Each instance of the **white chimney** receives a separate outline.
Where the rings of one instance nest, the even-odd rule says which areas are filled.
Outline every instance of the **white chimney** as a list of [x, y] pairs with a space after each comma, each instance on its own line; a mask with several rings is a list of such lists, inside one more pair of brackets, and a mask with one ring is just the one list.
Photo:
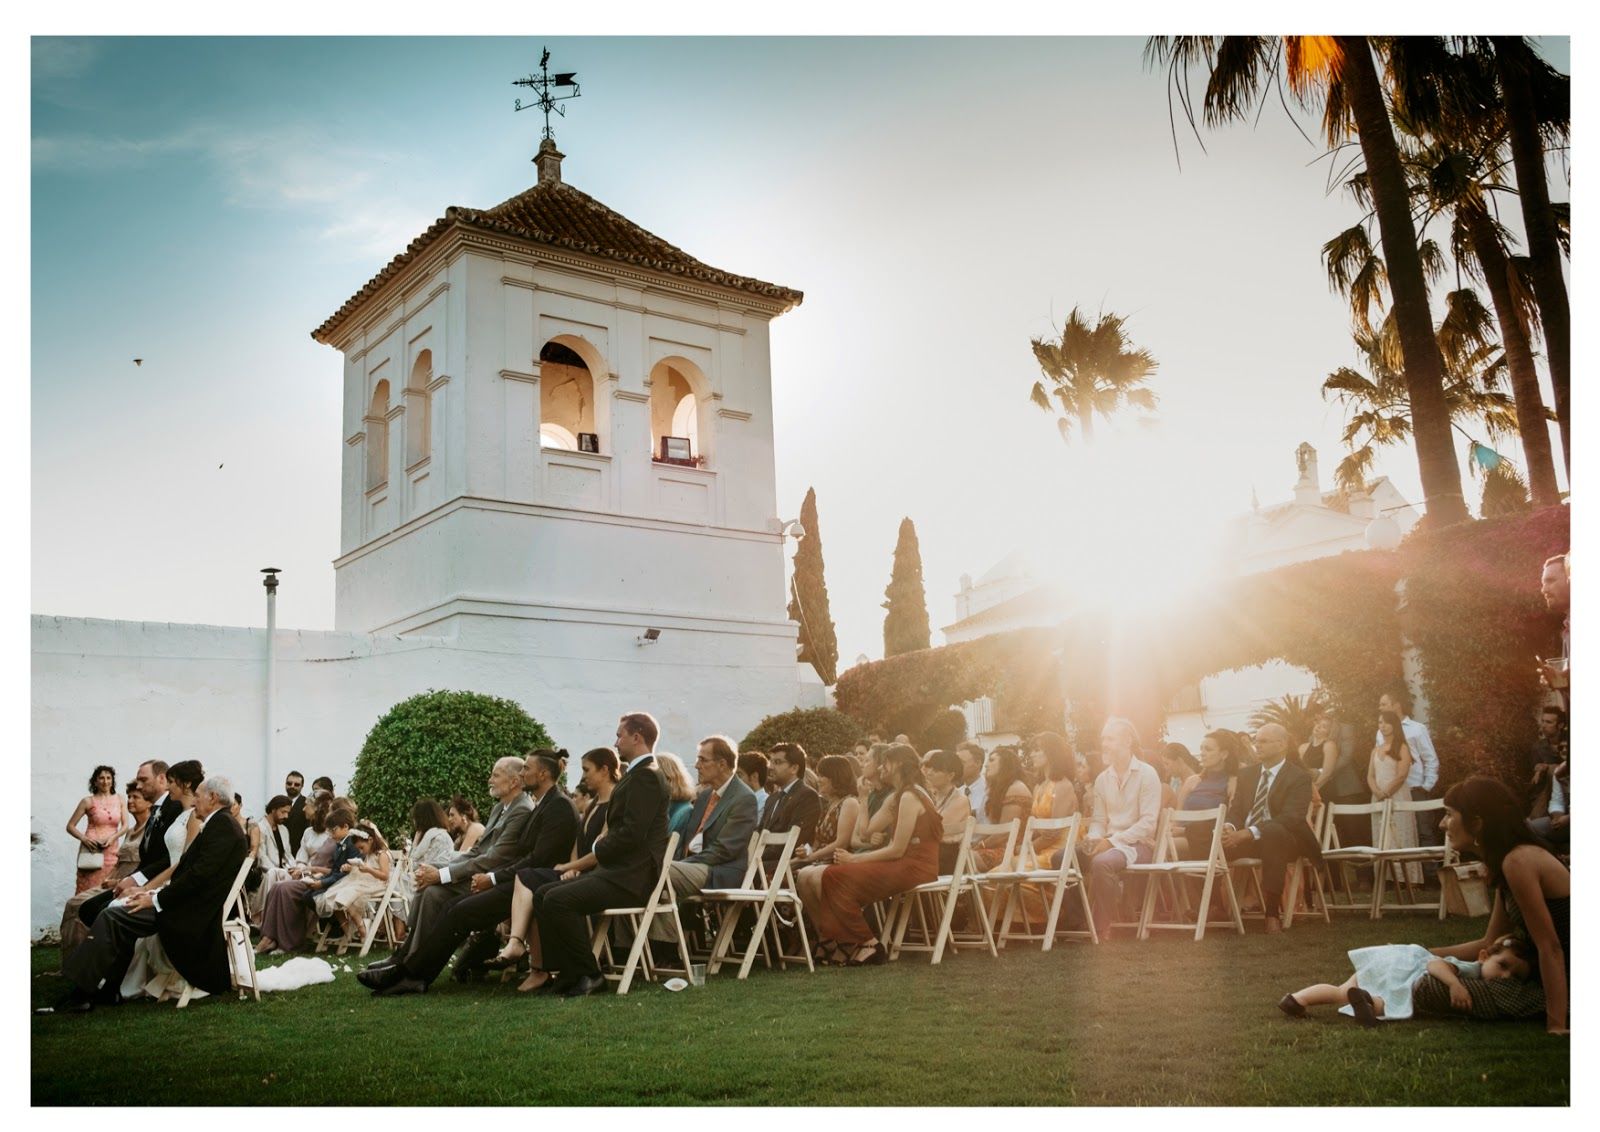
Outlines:
[[1299, 476], [1294, 492], [1295, 504], [1307, 506], [1317, 506], [1321, 504], [1322, 498], [1319, 479], [1317, 456], [1316, 450], [1308, 443], [1303, 442], [1296, 448], [1296, 459]]

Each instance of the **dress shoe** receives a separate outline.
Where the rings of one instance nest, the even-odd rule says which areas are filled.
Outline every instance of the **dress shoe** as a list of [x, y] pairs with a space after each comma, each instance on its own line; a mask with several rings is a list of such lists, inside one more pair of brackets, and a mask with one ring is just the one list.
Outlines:
[[368, 971], [378, 971], [398, 965], [398, 961], [393, 958], [387, 958], [372, 962], [364, 969]]
[[560, 992], [564, 998], [583, 997], [592, 994], [606, 986], [606, 980], [600, 975], [590, 976], [585, 975], [578, 977]]
[[458, 983], [464, 984], [477, 981], [482, 981], [486, 976], [486, 968], [480, 964], [458, 962], [452, 966], [452, 978]]
[[377, 992], [380, 997], [399, 996], [413, 994], [422, 994], [427, 992], [428, 984], [418, 979], [403, 977], [385, 987]]
[[70, 991], [52, 1007], [39, 1008], [35, 1013], [56, 1013], [79, 1014], [87, 1013], [93, 1010], [95, 1003], [93, 998], [75, 987]]
[[1364, 1028], [1375, 1028], [1381, 1024], [1376, 1012], [1374, 1002], [1370, 993], [1360, 987], [1352, 987], [1347, 993], [1347, 999], [1353, 1009], [1357, 1022]]
[[1301, 1019], [1307, 1016], [1306, 1008], [1291, 994], [1285, 994], [1278, 1004], [1278, 1008], [1286, 1015], [1292, 1018]]
[[380, 968], [370, 967], [357, 973], [356, 978], [365, 987], [380, 992], [400, 981], [406, 974], [404, 968], [397, 964]]

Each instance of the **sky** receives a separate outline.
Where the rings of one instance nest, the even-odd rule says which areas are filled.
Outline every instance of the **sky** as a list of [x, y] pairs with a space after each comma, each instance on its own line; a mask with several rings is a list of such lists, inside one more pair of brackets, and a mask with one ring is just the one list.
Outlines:
[[[259, 567], [281, 566], [280, 626], [331, 628], [339, 525], [341, 357], [308, 334], [450, 204], [489, 207], [532, 184], [538, 112], [513, 113], [514, 80], [536, 67], [541, 45], [583, 88], [555, 127], [565, 180], [710, 265], [804, 290], [804, 303], [772, 324], [778, 511], [789, 519], [814, 486], [842, 665], [882, 654], [882, 603], [901, 516], [916, 522], [933, 631], [953, 621], [958, 583], [1021, 548], [1053, 579], [1130, 598], [1200, 571], [1228, 517], [1290, 497], [1299, 442], [1318, 447], [1325, 487], [1339, 458], [1343, 412], [1319, 393], [1328, 372], [1355, 363], [1345, 302], [1329, 291], [1318, 249], [1360, 214], [1328, 181], [1328, 163], [1274, 102], [1253, 122], [1194, 135], [1179, 117], [1176, 153], [1164, 76], [1143, 66], [1141, 38], [924, 39], [33, 39], [31, 96], [31, 606], [34, 613], [233, 625], [263, 622]], [[1054, 333], [1073, 306], [1125, 315], [1130, 338], [1158, 358], [1156, 424], [1113, 423], [1090, 450], [1066, 445], [1027, 394], [1038, 373], [1028, 342]], [[1376, 467], [1414, 501], [1420, 494], [1413, 452], [1384, 451]], [[1569, 72], [1569, 41], [1544, 39], [1544, 56]]]

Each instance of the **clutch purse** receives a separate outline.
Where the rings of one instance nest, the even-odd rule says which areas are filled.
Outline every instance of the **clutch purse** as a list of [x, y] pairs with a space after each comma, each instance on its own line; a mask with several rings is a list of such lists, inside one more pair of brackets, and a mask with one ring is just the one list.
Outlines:
[[103, 851], [93, 849], [87, 845], [80, 843], [80, 848], [77, 855], [77, 869], [81, 871], [96, 871], [104, 868], [104, 855]]

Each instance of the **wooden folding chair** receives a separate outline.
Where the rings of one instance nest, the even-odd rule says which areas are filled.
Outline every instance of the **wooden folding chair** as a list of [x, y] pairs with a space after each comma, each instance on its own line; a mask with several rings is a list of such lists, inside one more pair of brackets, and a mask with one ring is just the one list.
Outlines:
[[[223, 905], [221, 925], [233, 986], [238, 989], [240, 1000], [245, 998], [246, 983], [257, 1002], [260, 998], [255, 963], [255, 957], [250, 938], [250, 928], [244, 894], [244, 883], [253, 860], [247, 855], [240, 867]], [[193, 987], [186, 980], [177, 1003], [177, 1009], [186, 1008], [193, 994]], [[239, 966], [248, 963], [242, 977]], [[247, 961], [239, 958], [241, 954], [249, 957]]]
[[[899, 896], [893, 936], [888, 949], [890, 960], [898, 959], [902, 951], [929, 952], [933, 966], [941, 962], [946, 948], [959, 952], [958, 936], [954, 929], [954, 917], [962, 895], [972, 899], [972, 916], [981, 933], [978, 941], [994, 956], [998, 954], [988, 909], [972, 879], [972, 842], [975, 829], [984, 828], [1006, 833], [1007, 827], [980, 827], [970, 815], [964, 825], [952, 873], [918, 886]], [[905, 937], [913, 915], [918, 920], [918, 936], [908, 944]], [[1017, 825], [1009, 822], [1008, 839], [1014, 839]], [[929, 922], [937, 918], [938, 928], [930, 931]]]
[[[1380, 843], [1387, 840], [1389, 800], [1379, 802], [1359, 803], [1328, 803], [1325, 808], [1327, 812], [1322, 831], [1322, 868], [1327, 871], [1328, 881], [1324, 906], [1329, 911], [1366, 911], [1370, 917], [1374, 914], [1373, 897], [1358, 901], [1350, 881], [1350, 869], [1371, 868], [1374, 872], [1373, 895], [1376, 895], [1381, 845], [1358, 845], [1346, 846], [1341, 843], [1337, 820], [1341, 815], [1364, 816], [1380, 815], [1382, 835], [1378, 838]], [[1337, 882], [1342, 882], [1344, 898], [1341, 902], [1337, 900], [1339, 884], [1334, 880], [1337, 867]]]
[[[1056, 937], [1084, 938], [1098, 944], [1087, 888], [1077, 855], [1078, 832], [1083, 819], [1082, 812], [1063, 818], [1045, 818], [1030, 817], [1020, 842], [1020, 866], [1007, 895], [1004, 923], [999, 935], [1003, 942], [1041, 942], [1041, 951], [1050, 951]], [[1059, 927], [1066, 890], [1076, 888], [1087, 927], [1082, 930], [1066, 930]], [[1060, 862], [1054, 867], [1038, 857], [1034, 842], [1040, 833], [1064, 832]], [[1024, 905], [1028, 891], [1035, 891], [1048, 910], [1039, 932], [1033, 932]], [[1021, 930], [1012, 931], [1019, 908], [1024, 912]]]
[[[757, 917], [742, 958], [737, 979], [746, 979], [759, 950], [770, 968], [774, 953], [782, 970], [789, 961], [804, 962], [810, 972], [814, 968], [791, 863], [800, 830], [792, 828], [783, 833], [759, 832], [751, 836], [746, 873], [738, 888], [704, 890], [694, 899], [719, 913], [718, 925], [706, 968], [708, 976], [717, 973], [732, 948], [737, 925], [745, 908], [754, 908]], [[800, 955], [785, 954], [777, 911], [781, 907], [791, 910], [798, 925]], [[765, 862], [765, 849], [781, 846], [780, 853], [769, 874]], [[770, 934], [771, 954], [766, 949]]]
[[[1127, 874], [1144, 876], [1146, 885], [1138, 927], [1138, 940], [1148, 940], [1151, 930], [1173, 930], [1192, 931], [1195, 942], [1202, 940], [1208, 926], [1232, 926], [1239, 935], [1245, 931], [1228, 861], [1222, 849], [1222, 833], [1227, 811], [1226, 804], [1211, 810], [1163, 810], [1158, 824], [1155, 855], [1151, 862], [1129, 864]], [[1179, 857], [1175, 843], [1174, 826], [1204, 823], [1213, 823], [1210, 843], [1206, 858], [1185, 860]], [[1171, 894], [1171, 909], [1179, 915], [1188, 905], [1183, 883], [1189, 880], [1201, 880], [1201, 891], [1193, 922], [1180, 918], [1170, 921], [1154, 920], [1158, 882], [1164, 882]], [[1210, 917], [1211, 896], [1219, 880], [1230, 912], [1230, 919], [1214, 920]]]
[[391, 854], [391, 865], [387, 884], [373, 914], [365, 920], [362, 945], [357, 955], [365, 957], [381, 934], [384, 942], [392, 948], [398, 945], [396, 922], [403, 919], [403, 909], [401, 905], [400, 890], [409, 869], [410, 847], [406, 846], [398, 855]]
[[[1000, 920], [1005, 908], [1005, 900], [1010, 891], [1023, 878], [1019, 868], [1022, 821], [1013, 818], [1010, 822], [974, 825], [970, 839], [974, 855], [969, 858], [968, 882], [975, 896], [976, 909], [986, 918], [987, 925], [981, 933], [956, 931], [952, 939], [960, 945], [982, 945], [987, 938], [993, 938], [997, 948], [1004, 949], [1005, 941], [999, 937]], [[976, 868], [975, 849], [982, 841], [1004, 837], [1002, 856], [990, 870], [980, 871]]]
[[[607, 908], [591, 917], [594, 925], [592, 948], [597, 961], [606, 956], [603, 965], [604, 977], [618, 982], [618, 995], [626, 995], [636, 972], [642, 967], [647, 980], [654, 980], [654, 971], [649, 959], [649, 929], [656, 918], [666, 916], [675, 935], [686, 978], [692, 970], [686, 940], [670, 880], [670, 863], [674, 858], [680, 835], [674, 832], [669, 835], [659, 875], [647, 899], [640, 906]], [[616, 967], [609, 943], [610, 928], [614, 920], [625, 920], [632, 932], [632, 942], [627, 960], [619, 970], [604, 970]]]
[[[1301, 857], [1294, 860], [1288, 867], [1280, 912], [1281, 926], [1286, 930], [1291, 928], [1302, 894], [1307, 891], [1305, 876], [1308, 872], [1312, 878], [1311, 889], [1314, 912], [1318, 906], [1325, 921], [1331, 922], [1326, 895], [1321, 876], [1308, 858]], [[1241, 912], [1247, 919], [1264, 919], [1266, 903], [1263, 872], [1265, 862], [1259, 857], [1234, 857], [1229, 866], [1236, 875], [1241, 875], [1246, 886], [1245, 896], [1253, 890], [1256, 900], [1256, 910]], [[1324, 806], [1314, 796], [1306, 815], [1307, 823], [1321, 845], [1320, 823], [1324, 818]]]
[[[1406, 864], [1436, 863], [1442, 867], [1454, 863], [1455, 855], [1446, 838], [1442, 845], [1403, 847], [1397, 846], [1398, 835], [1395, 819], [1397, 815], [1433, 813], [1444, 809], [1444, 800], [1396, 801], [1391, 799], [1385, 821], [1383, 844], [1378, 848], [1372, 904], [1372, 918], [1381, 918], [1384, 911], [1435, 911], [1439, 920], [1445, 919], [1446, 911], [1442, 884], [1436, 902], [1420, 902], [1416, 897], [1417, 887], [1406, 876]], [[1397, 895], [1404, 893], [1409, 899], [1393, 901], [1385, 901], [1385, 890], [1392, 879]]]

